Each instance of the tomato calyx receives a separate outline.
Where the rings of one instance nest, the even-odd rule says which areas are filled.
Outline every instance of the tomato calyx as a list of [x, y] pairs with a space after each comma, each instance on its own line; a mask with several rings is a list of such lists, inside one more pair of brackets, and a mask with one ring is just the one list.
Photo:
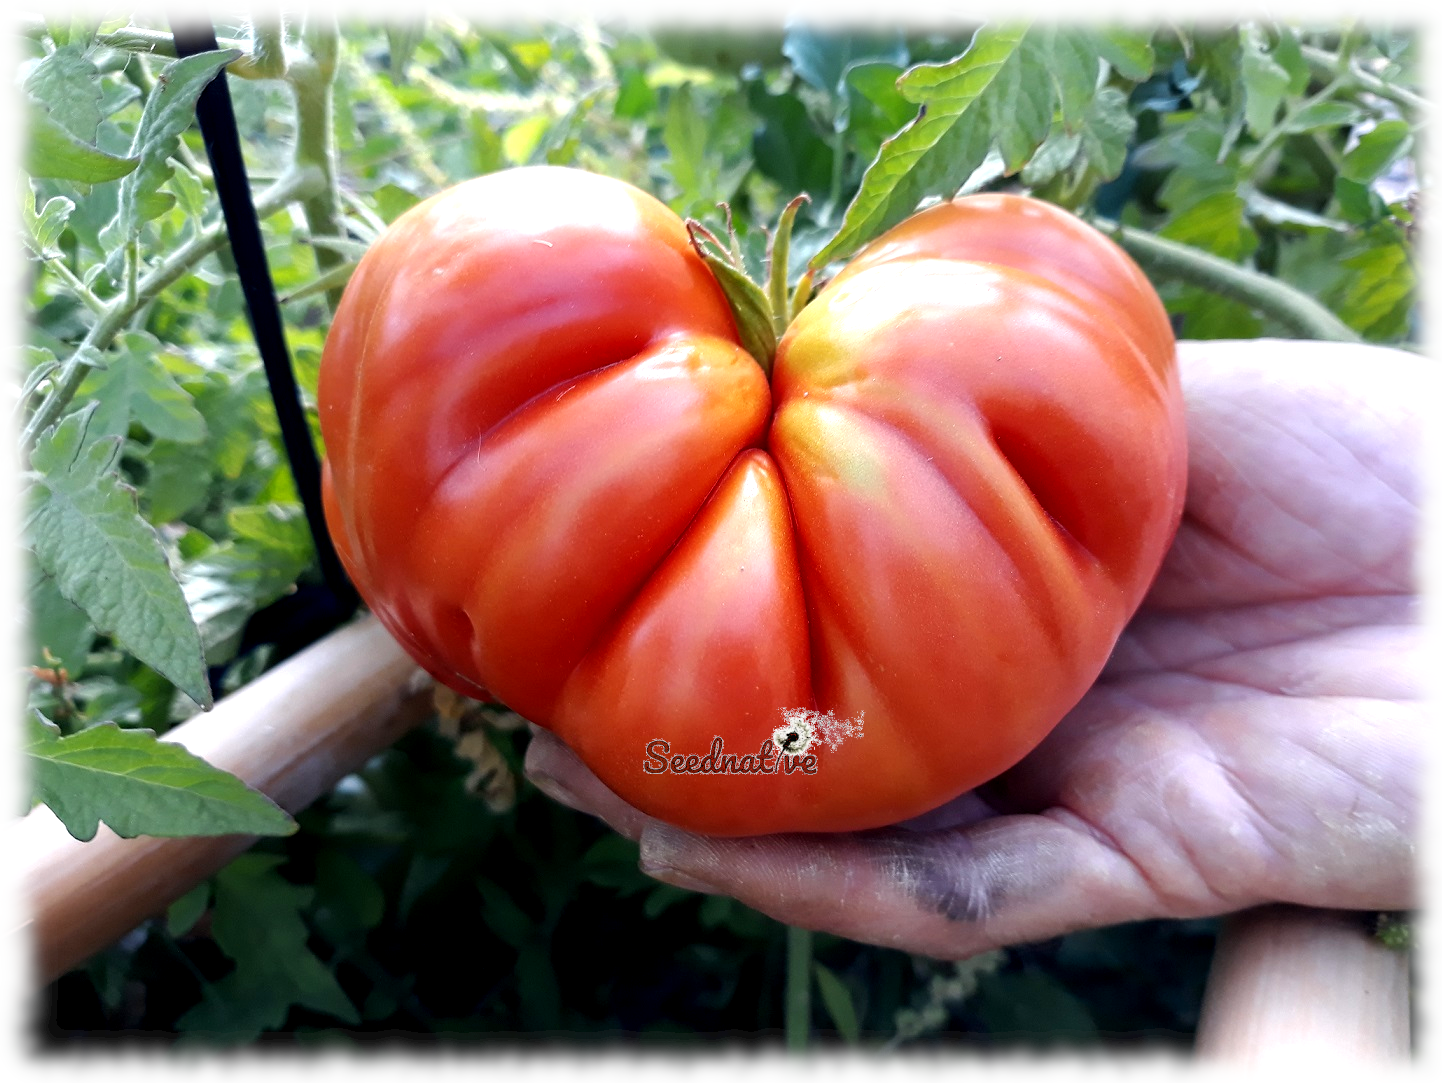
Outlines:
[[687, 218], [685, 224], [694, 249], [706, 263], [721, 287], [733, 314], [741, 344], [758, 363], [769, 378], [777, 346], [787, 327], [810, 299], [813, 283], [812, 272], [808, 270], [800, 279], [794, 291], [788, 292], [787, 276], [790, 238], [798, 208], [810, 198], [803, 193], [791, 200], [781, 212], [775, 230], [769, 235], [766, 262], [769, 269], [765, 289], [747, 274], [728, 204], [719, 204], [726, 216], [728, 238], [726, 244], [698, 220]]

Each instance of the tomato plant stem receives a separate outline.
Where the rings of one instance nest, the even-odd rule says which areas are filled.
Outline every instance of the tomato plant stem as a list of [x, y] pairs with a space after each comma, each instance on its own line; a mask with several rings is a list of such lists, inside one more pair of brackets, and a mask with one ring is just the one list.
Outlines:
[[1326, 51], [1309, 45], [1301, 45], [1301, 55], [1314, 72], [1329, 78], [1334, 77], [1341, 68], [1348, 67], [1350, 76], [1355, 85], [1359, 88], [1425, 115], [1430, 111], [1430, 105], [1425, 99], [1401, 86], [1381, 78], [1357, 64]]
[[[250, 57], [240, 59], [249, 61], [249, 68], [243, 75], [252, 78], [284, 78], [287, 70], [287, 62], [284, 49], [284, 25], [278, 18], [257, 23], [254, 35], [254, 46]], [[232, 74], [243, 74], [231, 67]]]
[[1313, 298], [1281, 280], [1266, 276], [1207, 252], [1148, 232], [1103, 219], [1095, 219], [1094, 223], [1155, 274], [1189, 283], [1241, 302], [1274, 319], [1299, 337], [1318, 340], [1353, 342], [1361, 341], [1360, 336]]
[[[333, 87], [339, 52], [338, 28], [334, 18], [311, 14], [303, 35], [309, 54], [292, 59], [285, 72], [295, 97], [297, 124], [294, 164], [319, 169], [323, 182], [319, 189], [301, 200], [311, 236], [342, 237], [346, 235], [342, 220], [335, 164], [336, 159], [333, 114]], [[322, 276], [344, 262], [345, 257], [337, 252], [318, 247], [315, 251], [317, 270]], [[325, 292], [332, 313], [339, 302], [343, 287], [335, 286]]]
[[[242, 39], [217, 38], [217, 48], [238, 50], [243, 54], [228, 64], [225, 69], [229, 74], [248, 79], [282, 78], [286, 75], [280, 24], [272, 22], [256, 26], [254, 43]], [[129, 26], [113, 31], [97, 34], [94, 39], [98, 45], [139, 54], [170, 58], [177, 56], [173, 33], [135, 26]]]
[[[136, 283], [133, 294], [122, 294], [105, 306], [99, 318], [63, 365], [52, 383], [52, 389], [26, 425], [21, 438], [22, 457], [27, 461], [39, 435], [56, 422], [72, 399], [97, 358], [127, 326], [138, 311], [225, 243], [227, 235], [223, 223], [217, 223], [194, 237], [172, 253]], [[261, 218], [272, 214], [290, 202], [318, 190], [323, 180], [316, 170], [296, 169], [284, 175], [256, 200], [256, 211]]]
[[1255, 172], [1266, 156], [1281, 139], [1292, 133], [1292, 122], [1306, 110], [1321, 104], [1334, 96], [1346, 86], [1349, 80], [1345, 72], [1335, 78], [1315, 94], [1290, 108], [1280, 122], [1273, 126], [1253, 148], [1242, 157], [1243, 170], [1249, 176]]
[[792, 926], [787, 929], [786, 993], [784, 1014], [787, 1049], [798, 1053], [806, 1048], [810, 1027], [810, 996], [812, 965], [812, 933], [808, 930]]

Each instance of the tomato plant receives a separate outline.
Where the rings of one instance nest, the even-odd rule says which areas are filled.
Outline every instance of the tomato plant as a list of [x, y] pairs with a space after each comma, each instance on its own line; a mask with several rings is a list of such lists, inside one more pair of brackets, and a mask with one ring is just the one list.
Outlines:
[[[182, 60], [167, 20], [119, 10], [94, 19], [22, 15], [15, 75], [24, 113], [18, 264], [25, 311], [14, 405], [26, 567], [10, 606], [29, 615], [19, 642], [32, 792], [80, 835], [101, 821], [127, 834], [275, 831], [248, 855], [50, 986], [30, 1021], [43, 1042], [68, 1045], [180, 1034], [187, 1041], [577, 1033], [672, 1044], [680, 1033], [768, 1040], [785, 1026], [883, 1049], [899, 1043], [1187, 1042], [1194, 1026], [1215, 930], [1211, 920], [1133, 924], [947, 963], [816, 934], [812, 954], [793, 952], [789, 930], [732, 900], [657, 883], [637, 870], [637, 846], [540, 794], [520, 773], [529, 735], [496, 705], [437, 715], [290, 820], [192, 762], [179, 773], [163, 732], [262, 674], [329, 626], [326, 581], [266, 386], [193, 104], [203, 83], [228, 85], [304, 409], [314, 420], [318, 358], [342, 283], [373, 238], [410, 207], [462, 179], [532, 164], [569, 165], [623, 179], [721, 233], [720, 202], [734, 209], [740, 253], [756, 272], [768, 223], [793, 191], [813, 197], [795, 218], [789, 285], [808, 267], [845, 258], [932, 199], [982, 191], [1022, 191], [1073, 210], [1114, 238], [1149, 272], [1182, 337], [1347, 337], [1414, 346], [1420, 332], [1414, 235], [1427, 174], [1415, 133], [1423, 118], [1417, 32], [1384, 25], [1211, 24], [936, 27], [840, 33], [797, 22], [737, 30], [445, 19], [382, 26], [295, 10], [247, 15], [242, 6], [214, 19], [218, 52]], [[840, 751], [875, 749], [881, 718], [868, 709], [863, 734]], [[214, 815], [205, 822], [174, 799], [184, 780]], [[756, 781], [757, 801], [772, 802], [795, 775]], [[520, 529], [499, 514], [480, 523], [479, 539]], [[788, 994], [814, 976], [812, 1004]], [[650, 783], [716, 783], [667, 773]], [[838, 762], [819, 750], [819, 780]]]
[[[1147, 279], [1113, 242], [1056, 206], [1014, 195], [984, 194], [925, 209], [866, 247], [791, 322], [770, 360], [745, 352], [723, 290], [675, 214], [634, 186], [579, 170], [541, 167], [494, 173], [436, 195], [399, 219], [362, 260], [339, 307], [322, 357], [319, 407], [327, 451], [327, 514], [339, 551], [371, 608], [434, 676], [466, 694], [492, 696], [561, 736], [616, 793], [649, 814], [716, 835], [866, 829], [922, 813], [997, 775], [1031, 750], [1091, 684], [1154, 574], [1179, 520], [1185, 477], [1184, 428], [1170, 323]], [[775, 752], [786, 711], [822, 715], [794, 756]], [[847, 740], [823, 731], [854, 719]]]

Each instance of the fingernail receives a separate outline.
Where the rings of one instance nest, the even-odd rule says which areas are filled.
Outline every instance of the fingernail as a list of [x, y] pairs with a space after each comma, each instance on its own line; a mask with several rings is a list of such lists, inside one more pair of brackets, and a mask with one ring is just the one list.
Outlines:
[[527, 778], [538, 789], [553, 800], [569, 808], [580, 811], [587, 811], [573, 792], [550, 775], [531, 769], [527, 773]]

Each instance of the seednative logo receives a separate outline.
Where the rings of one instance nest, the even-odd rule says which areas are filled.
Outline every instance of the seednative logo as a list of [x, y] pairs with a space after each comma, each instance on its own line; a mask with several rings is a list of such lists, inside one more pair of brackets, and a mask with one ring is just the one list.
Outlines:
[[832, 711], [822, 712], [796, 708], [781, 710], [783, 721], [753, 754], [727, 753], [721, 736], [715, 736], [706, 754], [673, 753], [670, 743], [662, 738], [647, 742], [642, 769], [647, 773], [738, 775], [791, 773], [817, 774], [819, 761], [818, 752], [821, 748], [834, 752], [845, 740], [862, 737], [864, 710], [853, 719], [838, 719]]

